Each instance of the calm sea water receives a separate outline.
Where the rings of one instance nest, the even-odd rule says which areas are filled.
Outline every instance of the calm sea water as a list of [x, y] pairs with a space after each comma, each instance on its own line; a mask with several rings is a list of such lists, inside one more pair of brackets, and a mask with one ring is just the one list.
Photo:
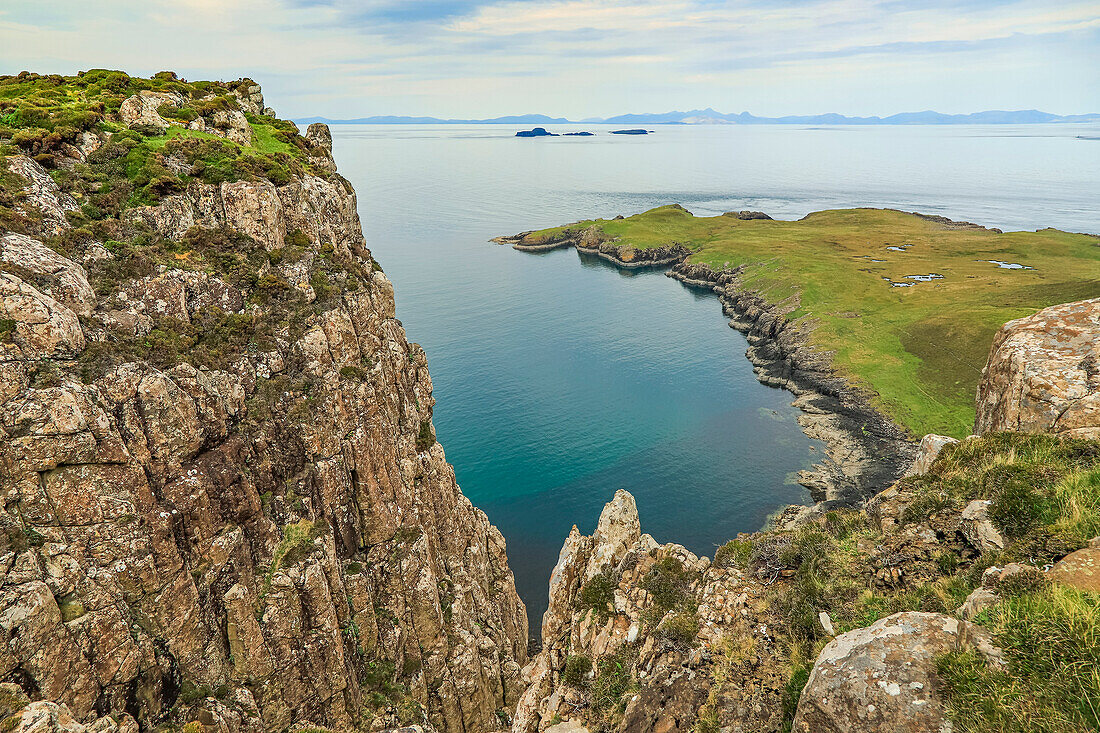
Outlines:
[[427, 350], [437, 401], [434, 423], [464, 492], [504, 533], [513, 570], [536, 632], [545, 608], [549, 572], [573, 523], [588, 534], [616, 488], [626, 488], [636, 496], [644, 532], [706, 554], [738, 532], [757, 530], [778, 507], [810, 500], [791, 476], [820, 457], [821, 446], [800, 433], [789, 393], [760, 385], [753, 377], [744, 339], [727, 326], [716, 300], [653, 272], [627, 274], [568, 249], [533, 256], [486, 242], [494, 236], [599, 216], [627, 215], [668, 203], [680, 203], [700, 216], [749, 208], [787, 219], [830, 207], [875, 206], [934, 213], [1008, 229], [1056, 228], [1100, 232], [1100, 138], [1100, 125], [929, 127], [657, 126], [653, 136], [517, 139], [511, 126], [333, 126], [339, 170], [355, 184], [368, 244], [396, 285], [397, 311], [409, 335]]

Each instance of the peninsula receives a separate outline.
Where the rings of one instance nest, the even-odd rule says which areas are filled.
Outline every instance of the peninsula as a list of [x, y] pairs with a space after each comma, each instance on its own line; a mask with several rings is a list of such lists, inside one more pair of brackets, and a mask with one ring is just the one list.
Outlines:
[[758, 212], [732, 212], [716, 217], [696, 217], [679, 205], [668, 205], [626, 218], [592, 220], [496, 240], [526, 251], [571, 246], [627, 267], [673, 264], [672, 277], [713, 288], [722, 279], [735, 281], [740, 290], [758, 295], [763, 305], [781, 315], [815, 350], [829, 354], [837, 373], [873, 394], [873, 405], [914, 435], [937, 433], [961, 437], [970, 433], [975, 417], [973, 397], [993, 334], [1004, 322], [1061, 302], [1100, 296], [1100, 237], [1046, 229], [1035, 232], [1004, 232], [969, 223], [891, 210], [855, 209], [814, 212], [797, 221], [778, 221]]

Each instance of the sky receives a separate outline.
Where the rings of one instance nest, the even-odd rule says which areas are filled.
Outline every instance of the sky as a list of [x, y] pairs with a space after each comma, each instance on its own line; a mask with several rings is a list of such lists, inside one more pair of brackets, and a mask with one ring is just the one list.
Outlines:
[[191, 80], [253, 78], [263, 86], [265, 99], [281, 116], [347, 118], [383, 114], [476, 118], [536, 112], [575, 119], [618, 114], [706, 108], [767, 116], [837, 112], [850, 115], [881, 115], [930, 109], [951, 114], [994, 109], [1036, 109], [1061, 114], [1100, 112], [1100, 1], [992, 2], [985, 0], [646, 0], [0, 0], [0, 72], [74, 73], [87, 68], [113, 68], [144, 76], [168, 68]]

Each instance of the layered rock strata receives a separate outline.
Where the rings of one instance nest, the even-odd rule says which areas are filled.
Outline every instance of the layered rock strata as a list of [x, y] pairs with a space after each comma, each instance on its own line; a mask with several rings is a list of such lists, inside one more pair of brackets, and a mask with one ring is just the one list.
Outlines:
[[[13, 155], [0, 163], [24, 182], [28, 229], [0, 234], [0, 677], [15, 684], [34, 705], [21, 714], [20, 730], [131, 730], [196, 721], [221, 731], [278, 731], [309, 723], [344, 730], [415, 721], [442, 731], [482, 731], [497, 728], [517, 703], [527, 644], [527, 615], [515, 589], [501, 534], [462, 494], [432, 428], [432, 386], [423, 349], [409, 342], [394, 310], [393, 287], [365, 247], [350, 183], [336, 175], [297, 174], [276, 184], [262, 177], [204, 184], [186, 160], [167, 161], [194, 175], [154, 205], [126, 209], [112, 226], [122, 241], [104, 242], [68, 230], [72, 199], [34, 159]], [[165, 99], [140, 93], [124, 102], [121, 123], [155, 127]], [[250, 126], [236, 124], [263, 106], [258, 86], [219, 130], [230, 141]], [[316, 170], [333, 170], [328, 130], [310, 128]]]

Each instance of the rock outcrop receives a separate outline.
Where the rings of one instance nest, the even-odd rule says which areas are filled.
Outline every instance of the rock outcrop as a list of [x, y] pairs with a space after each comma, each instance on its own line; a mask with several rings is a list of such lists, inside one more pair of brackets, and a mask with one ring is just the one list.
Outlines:
[[972, 648], [986, 654], [991, 664], [1000, 664], [999, 651], [993, 646], [990, 634], [981, 627], [940, 614], [907, 611], [884, 618], [869, 626], [843, 634], [827, 644], [819, 656], [801, 696], [792, 730], [798, 733], [927, 733], [950, 730], [951, 726], [937, 690], [936, 657], [958, 649]]
[[637, 248], [620, 243], [617, 239], [607, 237], [598, 226], [566, 228], [550, 239], [544, 239], [527, 232], [509, 237], [501, 237], [491, 240], [499, 244], [508, 244], [517, 250], [533, 252], [546, 251], [563, 247], [573, 247], [580, 253], [599, 257], [623, 268], [632, 269], [668, 266], [683, 262], [693, 251], [681, 244], [675, 243], [653, 248]]
[[[1027, 537], [1002, 532], [989, 514], [990, 500], [948, 496], [967, 471], [975, 485], [998, 478], [1007, 462], [1046, 457], [1055, 440], [1045, 437], [999, 435], [971, 438], [954, 447], [949, 462], [928, 460], [928, 466], [875, 496], [862, 510], [833, 510], [803, 517], [795, 529], [783, 525], [734, 538], [709, 560], [674, 544], [660, 544], [642, 532], [633, 498], [622, 490], [605, 506], [594, 534], [584, 537], [575, 526], [564, 543], [551, 577], [540, 652], [522, 672], [528, 685], [515, 714], [513, 733], [544, 733], [549, 730], [672, 731], [777, 731], [787, 729], [809, 733], [892, 731], [939, 733], [950, 728], [949, 682], [939, 672], [944, 655], [961, 651], [967, 663], [1011, 673], [1010, 661], [990, 631], [973, 620], [1022, 594], [1046, 592], [1054, 582], [1092, 592], [1100, 575], [1100, 537], [1074, 553], [1072, 537], [1043, 548], [1033, 537], [1046, 538], [1046, 527]], [[1046, 466], [1053, 472], [1095, 471], [1095, 444], [1077, 440], [1062, 447], [1084, 463]], [[810, 667], [797, 653], [816, 644], [823, 650]], [[1039, 558], [1027, 563], [1009, 561], [1024, 554]]]
[[927, 434], [922, 439], [919, 446], [917, 455], [912, 465], [906, 473], [905, 476], [917, 476], [926, 474], [938, 456], [946, 446], [958, 443], [957, 439], [947, 436], [932, 434]]
[[33, 211], [39, 223], [38, 230], [47, 235], [55, 235], [69, 228], [67, 213], [77, 211], [79, 207], [73, 197], [61, 190], [45, 168], [32, 159], [24, 155], [12, 155], [4, 158], [0, 163], [11, 172], [19, 176], [26, 182], [21, 191], [23, 202], [18, 205], [25, 212]]
[[124, 100], [119, 110], [120, 122], [129, 127], [140, 125], [151, 127], [161, 132], [167, 130], [171, 123], [163, 118], [159, 111], [160, 107], [168, 105], [178, 108], [184, 104], [184, 99], [180, 94], [171, 92], [142, 91]]
[[[563, 719], [578, 730], [583, 720], [602, 714], [597, 705], [565, 671], [570, 659], [583, 657], [593, 663], [595, 676], [616, 674], [624, 653], [639, 670], [657, 675], [624, 709], [622, 725], [623, 730], [687, 730], [707, 696], [707, 677], [699, 671], [700, 657], [691, 651], [696, 633], [713, 636], [709, 624], [701, 631], [692, 617], [686, 637], [671, 643], [655, 631], [667, 617], [671, 622], [680, 612], [664, 598], [659, 601], [643, 587], [647, 576], [667, 570], [670, 582], [685, 598], [703, 590], [704, 573], [711, 565], [707, 558], [699, 558], [679, 545], [659, 545], [651, 536], [641, 533], [634, 497], [620, 489], [605, 507], [593, 536], [582, 536], [575, 526], [564, 544], [550, 578], [549, 605], [542, 622], [543, 649], [524, 672], [528, 685], [516, 712], [513, 730], [517, 733], [543, 731]], [[723, 615], [727, 608], [707, 608], [705, 612]]]
[[[742, 535], [710, 561], [674, 544], [661, 545], [641, 531], [634, 499], [621, 489], [603, 510], [595, 533], [585, 537], [574, 527], [564, 544], [550, 580], [548, 609], [542, 623], [542, 650], [523, 671], [528, 685], [516, 711], [513, 733], [542, 733], [561, 723], [617, 731], [731, 730], [774, 731], [782, 727], [789, 682], [791, 619], [787, 607], [801, 591], [798, 564], [817, 560], [798, 559], [797, 542], [807, 528]], [[911, 496], [905, 487], [879, 510], [894, 517], [880, 536], [857, 545], [862, 558], [849, 571], [853, 587], [876, 588], [881, 592], [922, 586], [941, 574], [936, 558], [944, 552], [976, 557], [963, 532], [958, 514], [947, 514], [924, 526], [896, 521]], [[934, 618], [949, 626], [952, 645], [962, 631], [967, 639], [980, 636], [980, 630], [941, 615], [903, 614], [868, 630], [859, 639], [891, 638], [904, 626], [909, 636], [898, 637], [899, 646], [926, 644], [922, 672], [892, 669], [883, 661], [875, 679], [893, 687], [922, 681], [931, 672], [927, 662], [947, 642], [948, 636], [924, 636]], [[816, 609], [810, 613], [817, 635], [837, 635], [829, 613]], [[870, 648], [844, 633], [825, 649]], [[838, 522], [863, 520], [857, 515], [849, 520], [821, 516], [810, 520], [820, 533]], [[816, 728], [813, 722], [808, 730], [861, 730], [855, 717], [849, 727]], [[881, 707], [877, 720], [890, 712], [882, 702], [867, 702]], [[987, 636], [981, 636], [981, 648], [993, 652]], [[739, 561], [730, 556], [739, 550], [747, 553]]]
[[996, 335], [978, 388], [975, 432], [979, 434], [1004, 431], [1053, 434], [1076, 437], [1100, 438], [1100, 321], [1100, 298], [1049, 307], [1029, 316], [1006, 323]]
[[[64, 215], [76, 206], [31, 159], [4, 160], [19, 177], [42, 230], [0, 233], [0, 679], [16, 683], [29, 700], [14, 730], [108, 733], [190, 723], [226, 733], [281, 731], [304, 725], [370, 731], [413, 722], [428, 730], [473, 732], [498, 728], [518, 702], [528, 631], [500, 533], [462, 494], [432, 427], [432, 386], [423, 349], [409, 342], [395, 314], [393, 286], [366, 249], [350, 184], [335, 174], [297, 170], [277, 182], [246, 173], [217, 185], [193, 179], [149, 206], [119, 210], [113, 219], [76, 231]], [[161, 105], [181, 101], [140, 92], [126, 102], [120, 122], [157, 128]], [[332, 163], [317, 133], [298, 148]], [[88, 235], [109, 230], [111, 243]], [[262, 105], [258, 89], [243, 98]]]

